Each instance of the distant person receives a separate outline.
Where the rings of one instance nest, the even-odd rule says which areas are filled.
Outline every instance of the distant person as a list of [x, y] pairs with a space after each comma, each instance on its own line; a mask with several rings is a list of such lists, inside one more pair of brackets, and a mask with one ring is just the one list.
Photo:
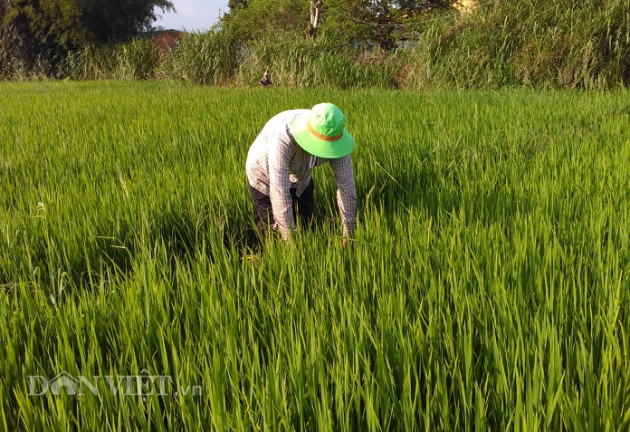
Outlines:
[[262, 78], [259, 82], [260, 86], [263, 87], [271, 86], [272, 84], [271, 78], [270, 77], [267, 71], [265, 71]]
[[249, 149], [246, 165], [250, 193], [256, 209], [257, 226], [263, 232], [268, 228], [279, 230], [283, 239], [288, 241], [296, 228], [295, 213], [296, 209], [302, 222], [311, 223], [313, 208], [314, 184], [312, 177], [312, 169], [327, 162], [331, 166], [337, 186], [337, 201], [343, 223], [343, 236], [342, 245], [346, 249], [348, 239], [353, 237], [355, 228], [357, 211], [355, 182], [350, 154], [355, 146], [355, 141], [345, 127], [345, 116], [336, 105], [329, 103], [321, 103], [310, 109], [298, 109], [281, 112], [270, 119], [265, 125]]

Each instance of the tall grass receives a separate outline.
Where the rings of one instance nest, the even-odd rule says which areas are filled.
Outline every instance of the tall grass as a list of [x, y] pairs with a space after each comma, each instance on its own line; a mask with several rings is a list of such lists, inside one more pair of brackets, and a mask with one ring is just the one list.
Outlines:
[[143, 80], [155, 77], [156, 70], [161, 64], [157, 50], [150, 39], [137, 39], [132, 41], [115, 45], [98, 47], [91, 45], [77, 52], [70, 53], [62, 65], [62, 76], [74, 79], [96, 80], [101, 79], [134, 80]]
[[[389, 91], [356, 91], [204, 88], [162, 83], [2, 83], [0, 94], [0, 326], [0, 424], [6, 430], [229, 429], [299, 430], [626, 430], [630, 424], [629, 312], [630, 230], [628, 92], [580, 93], [534, 91], [401, 93]], [[243, 174], [247, 148], [267, 119], [282, 109], [310, 106], [325, 99], [343, 108], [358, 145], [353, 157], [360, 204], [359, 225], [353, 249], [344, 253], [331, 173], [327, 167], [316, 169], [317, 230], [300, 234], [291, 245], [270, 237], [259, 250], [247, 241], [253, 211]], [[28, 375], [54, 376], [64, 370], [74, 376], [137, 375], [145, 369], [152, 375], [170, 375], [182, 385], [203, 385], [202, 397], [182, 395], [126, 397], [101, 388], [100, 396], [28, 396]]]
[[160, 52], [150, 38], [137, 39], [127, 43], [102, 47], [89, 46], [80, 51], [70, 54], [63, 64], [62, 75], [74, 79], [88, 80], [111, 79], [121, 80], [174, 79], [189, 81], [198, 84], [216, 85], [226, 83], [234, 73], [237, 66], [239, 52], [235, 41], [224, 32], [213, 32], [187, 34], [176, 44], [176, 48], [171, 52]]
[[394, 84], [394, 69], [385, 67], [378, 61], [371, 62], [361, 58], [361, 53], [331, 39], [321, 38], [313, 41], [282, 34], [249, 43], [244, 52], [244, 57], [240, 64], [236, 78], [236, 84], [248, 86], [256, 84], [265, 70], [269, 70], [277, 85], [292, 87], [325, 87], [345, 89], [366, 87], [381, 88], [391, 88]]
[[593, 0], [577, 2], [570, 0], [550, 2], [542, 0], [513, 1], [497, 0], [480, 0], [475, 12], [461, 17], [452, 22], [439, 22], [423, 35], [425, 53], [431, 69], [430, 81], [451, 83], [461, 88], [515, 86], [556, 87], [590, 89], [609, 89], [630, 84], [630, 14], [626, 0]]
[[199, 33], [186, 35], [180, 42], [171, 56], [167, 56], [163, 72], [168, 76], [189, 81], [198, 84], [226, 84], [238, 66], [240, 51], [236, 42], [228, 33], [211, 31], [207, 33]]

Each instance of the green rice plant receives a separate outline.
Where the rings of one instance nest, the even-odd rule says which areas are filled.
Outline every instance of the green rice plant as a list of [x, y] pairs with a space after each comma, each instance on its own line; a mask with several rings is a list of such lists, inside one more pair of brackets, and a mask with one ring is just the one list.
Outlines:
[[[233, 430], [627, 430], [630, 425], [629, 318], [630, 224], [630, 143], [628, 91], [606, 93], [522, 90], [405, 92], [386, 90], [281, 89], [231, 89], [193, 86], [178, 82], [101, 82], [0, 83], [0, 366], [0, 423], [5, 430], [181, 430], [192, 429]], [[315, 169], [317, 225], [287, 245], [275, 236], [252, 242], [253, 211], [243, 171], [248, 147], [268, 118], [281, 110], [309, 106], [326, 99], [342, 107], [358, 144], [353, 155], [359, 206], [359, 225], [350, 250], [343, 251], [333, 176], [327, 166]], [[50, 380], [62, 373], [85, 378], [83, 397], [42, 387], [40, 376]], [[125, 378], [164, 377], [164, 393], [156, 381], [128, 394]]]

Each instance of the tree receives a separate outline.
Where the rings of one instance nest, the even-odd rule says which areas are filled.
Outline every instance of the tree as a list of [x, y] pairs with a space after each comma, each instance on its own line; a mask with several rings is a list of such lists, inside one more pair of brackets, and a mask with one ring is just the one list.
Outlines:
[[110, 0], [106, 2], [98, 0], [0, 0], [0, 73], [8, 74], [7, 69], [18, 66], [24, 70], [35, 70], [48, 74], [54, 73], [57, 67], [68, 52], [79, 49], [89, 43], [102, 44], [127, 40], [150, 28], [152, 22], [156, 20], [155, 7], [164, 11], [174, 9], [170, 0]]
[[298, 35], [302, 33], [309, 20], [309, 0], [233, 0], [228, 3], [230, 7], [229, 13], [225, 14], [221, 21], [222, 28], [229, 32], [242, 42], [259, 39], [267, 35], [280, 32]]
[[230, 10], [234, 10], [240, 7], [241, 8], [245, 8], [248, 6], [249, 0], [229, 0], [228, 2], [228, 6]]
[[307, 27], [305, 32], [307, 36], [311, 39], [315, 37], [316, 33], [320, 20], [322, 5], [322, 0], [310, 0], [310, 21]]
[[230, 11], [222, 21], [223, 28], [235, 34], [238, 39], [244, 42], [257, 39], [280, 31], [298, 34], [304, 33], [308, 38], [315, 38], [319, 32], [332, 38], [352, 43], [367, 41], [373, 41], [386, 50], [391, 50], [395, 45], [397, 40], [413, 38], [421, 31], [423, 23], [434, 11], [448, 9], [452, 0], [268, 0], [229, 0]]
[[86, 42], [85, 33], [79, 22], [80, 11], [76, 3], [67, 1], [43, 0], [34, 1], [20, 0], [3, 0], [4, 5], [0, 12], [0, 61], [6, 74], [8, 68], [18, 69], [26, 73], [37, 64], [39, 70], [46, 73], [61, 60], [65, 52]]
[[326, 19], [322, 25], [322, 32], [330, 36], [352, 42], [371, 41], [375, 42], [383, 49], [388, 51], [394, 48], [397, 40], [406, 39], [413, 39], [422, 30], [423, 24], [434, 12], [451, 8], [450, 0], [419, 1], [415, 0], [327, 0], [324, 4], [324, 15]]
[[173, 3], [169, 0], [78, 0], [81, 5], [81, 23], [86, 30], [91, 41], [98, 43], [109, 43], [127, 40], [144, 31], [151, 30], [151, 25], [156, 19], [155, 9], [157, 8], [163, 11], [174, 10]]

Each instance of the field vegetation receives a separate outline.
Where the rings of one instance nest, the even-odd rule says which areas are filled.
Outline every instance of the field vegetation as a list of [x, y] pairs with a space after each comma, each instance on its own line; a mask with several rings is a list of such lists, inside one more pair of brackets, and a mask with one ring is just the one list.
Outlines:
[[[266, 69], [276, 84], [283, 87], [392, 88], [421, 90], [443, 88], [496, 89], [506, 87], [592, 89], [616, 89], [630, 85], [630, 14], [627, 0], [546, 1], [478, 0], [471, 12], [461, 13], [450, 7], [450, 1], [432, 1], [440, 7], [426, 9], [426, 2], [364, 2], [357, 0], [330, 0], [323, 3], [321, 27], [314, 39], [305, 38], [303, 29], [308, 22], [308, 2], [303, 1], [298, 8], [288, 1], [251, 0], [230, 2], [236, 5], [211, 32], [187, 34], [171, 55], [159, 55], [149, 37], [113, 44], [93, 43], [74, 44], [65, 51], [55, 45], [54, 55], [45, 50], [38, 56], [35, 49], [11, 37], [10, 26], [0, 34], [0, 78], [15, 79], [172, 79], [201, 84], [240, 86], [255, 86]], [[377, 4], [408, 4], [410, 9], [371, 7]], [[22, 47], [25, 59], [19, 58], [17, 47]], [[168, 1], [154, 2], [167, 8]]]
[[[0, 430], [183, 430], [188, 429], [243, 430], [627, 430], [630, 425], [630, 281], [630, 96], [626, 90], [607, 93], [521, 90], [413, 93], [387, 90], [237, 89], [192, 86], [176, 82], [101, 82], [0, 83]], [[309, 107], [320, 101], [332, 101], [342, 108], [358, 144], [353, 156], [359, 197], [359, 226], [350, 250], [341, 249], [341, 222], [334, 201], [334, 182], [328, 167], [315, 170], [317, 227], [287, 244], [275, 237], [257, 241], [250, 228], [253, 212], [243, 171], [248, 147], [268, 117], [286, 108]], [[29, 376], [55, 377], [63, 371], [73, 376], [169, 375], [181, 385], [202, 385], [203, 394], [128, 396], [113, 393], [101, 382], [99, 395], [29, 395]]]

